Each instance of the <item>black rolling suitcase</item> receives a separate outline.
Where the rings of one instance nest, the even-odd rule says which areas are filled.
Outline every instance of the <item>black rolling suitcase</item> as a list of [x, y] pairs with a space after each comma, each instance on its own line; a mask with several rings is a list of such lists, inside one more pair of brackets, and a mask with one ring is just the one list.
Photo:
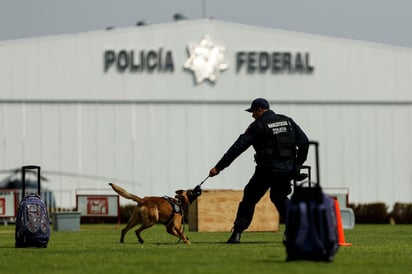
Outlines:
[[307, 171], [307, 180], [300, 184], [294, 179], [294, 191], [288, 206], [287, 210], [286, 229], [284, 243], [287, 254], [286, 261], [301, 260], [332, 261], [338, 249], [338, 241], [336, 215], [334, 202], [332, 198], [324, 194], [320, 185], [318, 150], [318, 142], [310, 142], [315, 145], [316, 153], [317, 182], [311, 182], [311, 166], [302, 166], [298, 167], [299, 174], [303, 171]]
[[[32, 247], [47, 247], [50, 236], [50, 224], [46, 204], [40, 199], [40, 191], [41, 187], [40, 182], [40, 166], [22, 166], [22, 199], [19, 204], [16, 222], [15, 237], [15, 248]], [[25, 193], [26, 189], [26, 172], [35, 170], [37, 174], [38, 189], [37, 193], [33, 192], [26, 195]]]

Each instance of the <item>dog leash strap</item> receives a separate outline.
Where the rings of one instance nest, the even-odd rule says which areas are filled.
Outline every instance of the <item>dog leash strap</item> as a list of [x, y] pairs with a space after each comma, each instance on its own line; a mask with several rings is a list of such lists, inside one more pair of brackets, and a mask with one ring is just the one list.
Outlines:
[[210, 176], [209, 174], [200, 184], [200, 187]]

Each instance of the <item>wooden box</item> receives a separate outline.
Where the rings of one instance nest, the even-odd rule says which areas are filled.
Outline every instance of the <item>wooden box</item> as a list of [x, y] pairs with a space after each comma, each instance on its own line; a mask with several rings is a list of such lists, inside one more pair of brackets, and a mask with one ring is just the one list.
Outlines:
[[[203, 190], [203, 194], [196, 199], [189, 207], [189, 231], [210, 232], [231, 231], [236, 215], [239, 203], [243, 196], [243, 191], [239, 190]], [[255, 213], [251, 224], [246, 231], [278, 231], [279, 225], [279, 215], [274, 205], [270, 200], [268, 191], [255, 207]]]

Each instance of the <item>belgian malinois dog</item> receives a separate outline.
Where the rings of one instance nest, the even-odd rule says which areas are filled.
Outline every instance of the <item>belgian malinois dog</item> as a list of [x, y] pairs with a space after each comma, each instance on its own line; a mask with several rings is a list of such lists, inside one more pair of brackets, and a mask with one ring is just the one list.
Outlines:
[[187, 244], [191, 244], [189, 240], [184, 234], [182, 224], [188, 213], [189, 204], [195, 200], [201, 193], [200, 185], [193, 190], [179, 190], [175, 191], [176, 196], [174, 198], [168, 197], [159, 197], [155, 196], [142, 198], [128, 192], [126, 190], [115, 184], [109, 183], [113, 190], [123, 197], [137, 202], [137, 206], [135, 207], [127, 224], [121, 231], [120, 243], [124, 243], [124, 238], [127, 232], [139, 223], [142, 224], [135, 232], [139, 242], [143, 244], [144, 242], [140, 234], [144, 230], [149, 228], [158, 223], [164, 224], [167, 228], [167, 232], [177, 237]]

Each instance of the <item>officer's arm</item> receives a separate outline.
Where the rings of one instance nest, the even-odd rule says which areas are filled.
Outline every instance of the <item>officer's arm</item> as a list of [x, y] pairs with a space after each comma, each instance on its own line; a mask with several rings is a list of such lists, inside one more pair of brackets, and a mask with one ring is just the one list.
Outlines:
[[246, 131], [245, 133], [241, 134], [231, 147], [228, 150], [221, 159], [216, 165], [215, 168], [219, 170], [220, 171], [227, 167], [241, 154], [248, 148], [252, 145], [253, 142], [256, 137], [258, 132], [255, 126], [252, 124]]

